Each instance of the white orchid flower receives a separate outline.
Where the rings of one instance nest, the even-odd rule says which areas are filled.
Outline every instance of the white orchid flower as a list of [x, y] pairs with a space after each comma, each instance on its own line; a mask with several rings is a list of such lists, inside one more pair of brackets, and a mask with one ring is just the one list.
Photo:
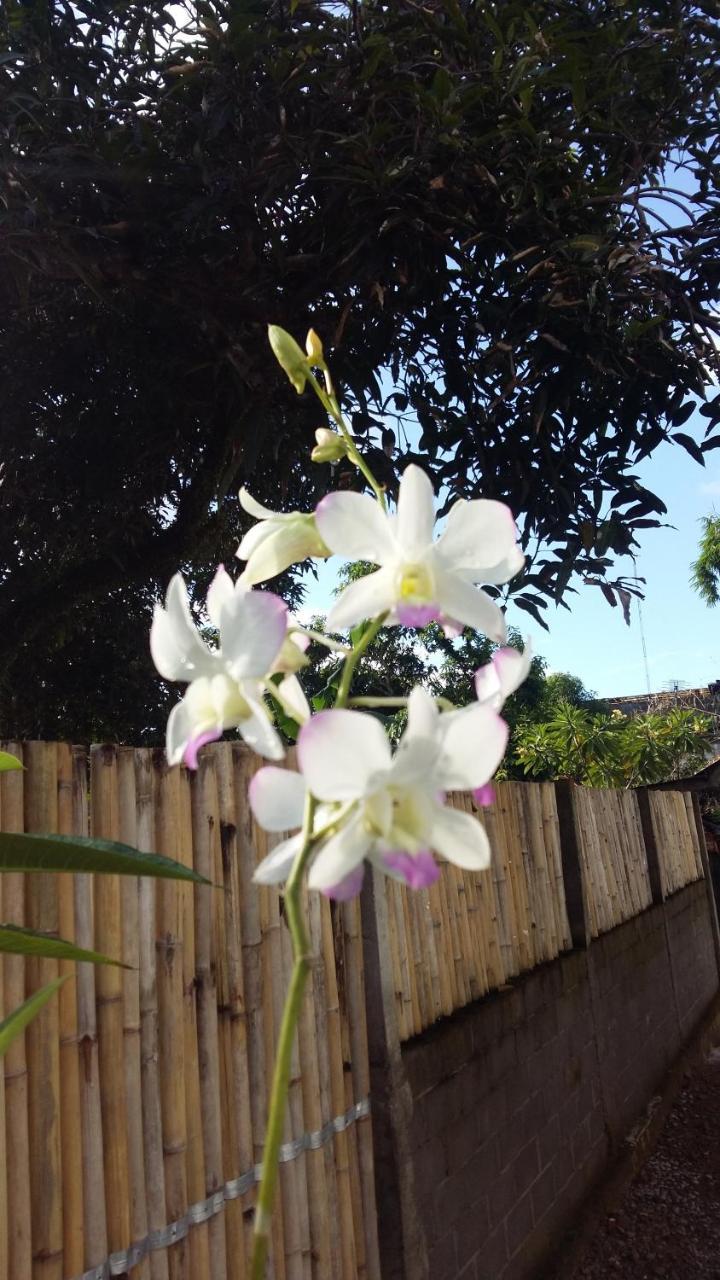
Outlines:
[[[204, 744], [219, 739], [224, 730], [237, 727], [244, 740], [258, 753], [272, 759], [283, 758], [284, 748], [271, 720], [263, 697], [271, 675], [280, 670], [290, 670], [281, 657], [287, 639], [288, 617], [286, 605], [274, 594], [250, 591], [239, 580], [235, 585], [221, 566], [208, 592], [206, 608], [211, 622], [219, 631], [219, 648], [212, 649], [200, 637], [192, 619], [186, 586], [181, 574], [176, 574], [169, 585], [164, 606], [156, 604], [150, 639], [151, 652], [158, 671], [165, 679], [189, 683], [183, 699], [172, 710], [168, 720], [166, 746], [169, 764], [185, 763], [189, 768], [197, 768], [197, 753]], [[310, 710], [296, 675], [291, 673], [271, 690], [289, 713], [300, 722], [308, 718]]]
[[497, 713], [501, 710], [506, 700], [524, 681], [529, 673], [533, 656], [531, 642], [526, 637], [522, 652], [510, 646], [500, 648], [495, 652], [490, 663], [476, 670], [474, 679], [477, 701], [484, 705], [490, 705]]
[[[477, 670], [474, 677], [477, 700], [482, 705], [489, 706], [499, 714], [506, 700], [525, 680], [530, 670], [533, 654], [530, 640], [526, 637], [522, 653], [513, 647], [502, 647], [495, 652], [490, 662]], [[494, 788], [488, 783], [483, 786], [473, 789], [473, 797], [477, 805], [485, 807], [493, 803], [495, 797]], [[462, 711], [453, 714], [464, 715]]]
[[423, 470], [414, 464], [407, 467], [401, 479], [396, 515], [387, 515], [369, 495], [353, 493], [332, 493], [321, 500], [315, 513], [318, 532], [332, 552], [354, 559], [365, 559], [379, 566], [376, 572], [348, 585], [327, 617], [330, 630], [343, 629], [388, 611], [388, 622], [421, 628], [434, 619], [450, 627], [459, 624], [483, 631], [499, 642], [507, 637], [503, 613], [483, 591], [476, 589], [476, 583], [504, 584], [520, 571], [525, 559], [517, 543], [517, 531], [509, 507], [492, 500], [460, 500], [451, 507], [444, 531], [434, 540], [434, 497], [431, 481]]
[[326, 559], [331, 553], [318, 532], [314, 515], [299, 512], [279, 513], [266, 508], [252, 497], [244, 487], [238, 495], [244, 510], [259, 522], [244, 535], [236, 553], [239, 558], [247, 561], [241, 580], [250, 587], [276, 576], [293, 564], [310, 557]]
[[[316, 827], [329, 829], [320, 843], [309, 874], [309, 886], [335, 898], [345, 899], [360, 891], [365, 858], [415, 889], [433, 884], [439, 873], [432, 851], [461, 867], [478, 871], [489, 864], [490, 852], [485, 830], [471, 814], [445, 806], [445, 792], [477, 788], [489, 780], [503, 756], [508, 728], [492, 708], [475, 703], [461, 715], [441, 716], [429, 693], [417, 686], [408, 701], [408, 725], [394, 757], [382, 726], [376, 718], [356, 711], [334, 710], [315, 715], [301, 730], [298, 741], [299, 774], [267, 766], [257, 772], [250, 783], [249, 800], [258, 823], [267, 830], [285, 832], [301, 825], [308, 791], [320, 801]], [[259, 866], [254, 877], [262, 884], [285, 881], [303, 838], [298, 834], [282, 841]]]

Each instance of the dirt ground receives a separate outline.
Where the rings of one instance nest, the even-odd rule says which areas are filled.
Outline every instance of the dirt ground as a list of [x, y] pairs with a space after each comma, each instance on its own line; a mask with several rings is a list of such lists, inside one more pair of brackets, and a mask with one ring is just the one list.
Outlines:
[[627, 1188], [618, 1207], [606, 1216], [584, 1249], [572, 1273], [572, 1280], [711, 1280], [720, 1280], [720, 1049], [714, 1049], [705, 1063], [688, 1072], [652, 1155]]

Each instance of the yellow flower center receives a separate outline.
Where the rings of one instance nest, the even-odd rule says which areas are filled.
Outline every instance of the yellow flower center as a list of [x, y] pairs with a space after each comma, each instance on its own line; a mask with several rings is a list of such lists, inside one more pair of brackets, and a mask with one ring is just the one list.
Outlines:
[[425, 603], [431, 601], [433, 596], [433, 582], [431, 574], [427, 567], [421, 564], [404, 565], [401, 571], [398, 592], [400, 598], [408, 602]]

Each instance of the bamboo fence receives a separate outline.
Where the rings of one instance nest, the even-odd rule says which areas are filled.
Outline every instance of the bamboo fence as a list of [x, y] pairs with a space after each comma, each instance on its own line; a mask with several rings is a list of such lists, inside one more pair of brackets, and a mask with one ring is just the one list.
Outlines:
[[[269, 838], [255, 827], [246, 802], [247, 781], [259, 762], [237, 744], [219, 744], [203, 752], [197, 775], [166, 768], [163, 752], [107, 747], [86, 750], [35, 742], [7, 745], [27, 768], [0, 776], [0, 829], [99, 834], [190, 863], [213, 883], [208, 887], [136, 878], [39, 874], [0, 876], [0, 917], [60, 935], [120, 958], [128, 967], [67, 966], [75, 974], [4, 1058], [5, 1089], [0, 1091], [0, 1277], [15, 1280], [100, 1280], [119, 1274], [135, 1280], [245, 1280], [258, 1169], [262, 1156], [269, 1077], [292, 958], [278, 892], [250, 885], [254, 865], [267, 851]], [[379, 1280], [359, 902], [336, 907], [314, 895], [309, 907], [315, 962], [296, 1047], [272, 1253], [273, 1280]], [[4, 956], [0, 965], [0, 997], [6, 1010], [59, 971], [57, 962]]]
[[638, 914], [651, 904], [652, 898], [647, 857], [637, 796], [634, 792], [625, 790], [607, 791], [581, 787], [574, 792], [581, 838], [580, 846], [587, 911], [591, 937], [596, 937]]
[[[36, 742], [2, 745], [23, 758], [26, 771], [0, 774], [0, 829], [103, 835], [186, 862], [212, 882], [202, 887], [144, 878], [1, 874], [0, 920], [26, 924], [112, 954], [128, 967], [102, 968], [4, 956], [0, 962], [0, 1014], [61, 971], [75, 975], [4, 1057], [5, 1090], [0, 1090], [0, 1280], [101, 1280], [120, 1275], [136, 1280], [246, 1280], [258, 1167], [262, 1160], [268, 1083], [291, 964], [290, 943], [278, 892], [252, 884], [253, 869], [275, 840], [255, 826], [246, 801], [248, 781], [260, 762], [238, 743], [204, 748], [197, 773], [167, 769], [163, 751], [110, 747], [80, 748]], [[272, 1250], [272, 1280], [379, 1280], [362, 930], [359, 901], [333, 906], [314, 894], [306, 901], [315, 962], [295, 1049]], [[388, 957], [400, 1040], [571, 948], [556, 789], [552, 783], [499, 783], [493, 804], [479, 811], [493, 850], [490, 868], [473, 874], [445, 864], [435, 885], [419, 893], [386, 879], [388, 932], [382, 952]], [[636, 794], [572, 788], [577, 872], [590, 934], [594, 938], [647, 908], [653, 898]], [[703, 875], [692, 803], [682, 793], [649, 792], [649, 802], [663, 897]], [[454, 795], [454, 806], [477, 813], [470, 796]]]
[[428, 889], [413, 893], [395, 881], [387, 880], [389, 943], [394, 975], [400, 1039], [407, 1040], [442, 1017], [500, 987], [516, 974], [553, 959], [572, 946], [566, 910], [558, 819], [553, 783], [503, 783], [496, 784], [494, 803], [478, 812], [469, 795], [453, 795], [450, 802], [456, 807], [476, 814], [486, 827], [492, 851], [492, 864], [485, 872], [469, 872], [444, 864], [438, 881]]
[[703, 878], [703, 870], [697, 825], [695, 820], [691, 792], [657, 791], [648, 792], [650, 810], [659, 857], [660, 875], [663, 897], [671, 894], [693, 881]]

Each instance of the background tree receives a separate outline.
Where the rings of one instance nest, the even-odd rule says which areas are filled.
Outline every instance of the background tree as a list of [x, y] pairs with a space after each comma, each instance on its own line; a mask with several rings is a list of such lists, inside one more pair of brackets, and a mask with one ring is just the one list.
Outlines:
[[703, 534], [700, 542], [698, 558], [692, 565], [691, 584], [708, 606], [715, 606], [720, 600], [720, 516], [702, 517]]
[[[397, 424], [399, 465], [413, 457], [432, 469], [443, 496], [498, 496], [517, 510], [531, 564], [515, 588], [517, 605], [537, 615], [548, 595], [561, 599], [574, 572], [612, 583], [612, 560], [632, 547], [635, 530], [659, 522], [664, 504], [639, 484], [633, 466], [669, 437], [699, 458], [718, 443], [719, 402], [704, 406], [710, 435], [700, 446], [681, 429], [707, 384], [718, 291], [718, 21], [714, 3], [617, 4], [610, 0], [475, 3], [324, 5], [202, 0], [198, 7], [99, 1], [8, 0], [0, 18], [0, 176], [0, 366], [3, 372], [1, 543], [14, 551], [0, 571], [0, 710], [7, 732], [22, 724], [48, 735], [61, 720], [79, 735], [116, 732], [112, 714], [101, 725], [88, 709], [145, 653], [147, 622], [141, 607], [181, 562], [204, 591], [209, 568], [240, 530], [235, 491], [243, 480], [270, 503], [307, 506], [337, 478], [293, 460], [308, 453], [318, 415], [278, 376], [263, 337], [269, 319], [302, 335], [310, 320], [323, 335], [360, 430], [374, 413]], [[163, 712], [145, 705], [123, 732], [159, 736]], [[117, 642], [98, 659], [87, 639], [100, 609]], [[46, 699], [49, 686], [66, 691], [62, 709]]]

